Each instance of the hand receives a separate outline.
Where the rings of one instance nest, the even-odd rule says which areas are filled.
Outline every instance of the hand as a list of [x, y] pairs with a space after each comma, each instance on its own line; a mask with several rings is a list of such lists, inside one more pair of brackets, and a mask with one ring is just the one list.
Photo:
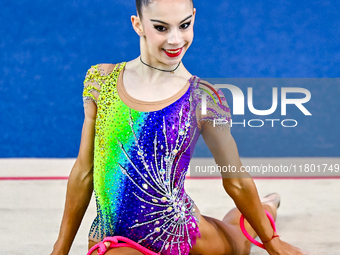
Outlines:
[[274, 238], [269, 242], [264, 244], [265, 247], [267, 251], [270, 255], [313, 255], [309, 253], [302, 250], [283, 241], [279, 238]]

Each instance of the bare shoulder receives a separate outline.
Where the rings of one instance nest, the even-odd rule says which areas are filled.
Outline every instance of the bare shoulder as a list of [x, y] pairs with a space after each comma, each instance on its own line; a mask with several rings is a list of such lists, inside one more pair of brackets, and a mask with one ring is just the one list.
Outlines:
[[98, 71], [100, 71], [101, 75], [105, 76], [106, 75], [112, 72], [114, 68], [116, 65], [117, 64], [105, 63], [101, 63], [96, 65]]

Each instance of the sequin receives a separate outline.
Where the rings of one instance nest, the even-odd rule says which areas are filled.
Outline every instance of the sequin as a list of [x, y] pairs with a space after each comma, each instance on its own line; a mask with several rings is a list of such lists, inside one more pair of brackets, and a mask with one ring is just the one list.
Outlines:
[[178, 151], [177, 149], [174, 149], [172, 152], [173, 155], [176, 155]]

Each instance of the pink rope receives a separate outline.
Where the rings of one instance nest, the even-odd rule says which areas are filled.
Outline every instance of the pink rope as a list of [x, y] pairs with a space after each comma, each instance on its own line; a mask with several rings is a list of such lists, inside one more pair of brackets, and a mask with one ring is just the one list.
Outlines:
[[[245, 216], [241, 215], [240, 220], [240, 226], [243, 233], [247, 238], [249, 241], [261, 248], [265, 249], [264, 245], [261, 243], [257, 241], [246, 231], [244, 223], [244, 217]], [[272, 226], [275, 232], [276, 232], [276, 228], [274, 219], [270, 214], [269, 212], [265, 210], [266, 214], [269, 219]]]
[[[98, 255], [104, 255], [108, 249], [104, 243], [105, 242], [110, 242], [110, 248], [127, 247], [133, 248], [141, 252], [145, 255], [158, 255], [160, 254], [154, 252], [131, 240], [125, 237], [119, 236], [115, 236], [111, 237], [105, 237], [103, 241], [98, 243], [95, 245], [88, 251], [87, 255], [91, 255], [97, 248], [99, 250], [97, 251]], [[122, 241], [126, 243], [118, 243], [118, 241]]]

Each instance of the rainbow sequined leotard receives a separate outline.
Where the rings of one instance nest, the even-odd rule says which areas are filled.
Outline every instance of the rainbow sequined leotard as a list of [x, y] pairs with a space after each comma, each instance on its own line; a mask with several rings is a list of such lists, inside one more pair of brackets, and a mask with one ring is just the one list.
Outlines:
[[101, 65], [93, 66], [87, 73], [84, 83], [83, 99], [85, 104], [91, 101], [96, 102], [97, 108], [95, 131], [94, 164], [94, 188], [97, 210], [97, 215], [90, 229], [89, 239], [98, 242], [109, 236], [117, 235], [126, 237], [157, 253], [164, 254], [188, 254], [196, 239], [200, 235], [198, 226], [199, 220], [195, 212], [195, 203], [184, 190], [184, 182], [194, 148], [201, 131], [198, 127], [201, 121], [211, 120], [216, 117], [230, 120], [230, 112], [222, 91], [218, 90], [218, 96], [213, 93], [211, 98], [207, 97], [207, 116], [198, 120], [196, 112], [201, 106], [201, 95], [209, 90], [209, 85], [204, 86], [198, 77], [193, 76], [188, 80], [189, 85], [183, 95], [176, 101], [159, 110], [153, 111], [138, 111], [126, 105], [120, 96], [117, 84], [127, 62], [112, 65], [113, 70], [106, 72]]

